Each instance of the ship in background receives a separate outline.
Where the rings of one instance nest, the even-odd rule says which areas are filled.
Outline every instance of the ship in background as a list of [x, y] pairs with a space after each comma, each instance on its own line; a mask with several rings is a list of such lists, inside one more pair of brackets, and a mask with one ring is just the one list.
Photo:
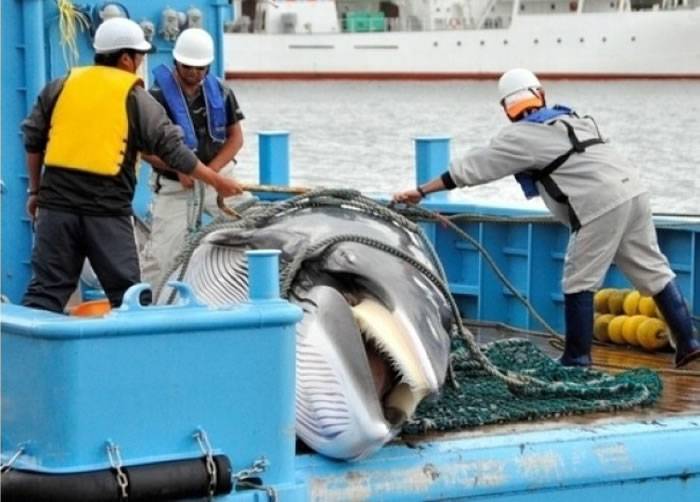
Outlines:
[[233, 0], [236, 19], [225, 28], [225, 69], [227, 78], [345, 78], [404, 79], [493, 78], [512, 67], [527, 67], [546, 78], [700, 78], [700, 0], [297, 0]]

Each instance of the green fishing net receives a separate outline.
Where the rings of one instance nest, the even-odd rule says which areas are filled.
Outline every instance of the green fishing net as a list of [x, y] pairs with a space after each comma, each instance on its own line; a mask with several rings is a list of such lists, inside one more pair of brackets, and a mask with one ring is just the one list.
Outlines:
[[450, 431], [483, 425], [550, 418], [566, 415], [620, 410], [653, 405], [658, 399], [662, 390], [661, 378], [650, 369], [636, 369], [613, 375], [589, 369], [563, 367], [545, 354], [530, 341], [522, 339], [497, 340], [481, 348], [491, 362], [503, 372], [510, 371], [536, 378], [547, 385], [536, 384], [511, 390], [503, 380], [489, 374], [475, 362], [461, 341], [456, 341], [452, 356], [452, 364], [458, 388], [447, 381], [438, 400], [432, 401], [426, 400], [419, 407], [414, 417], [403, 429], [404, 434], [414, 435], [432, 431]]

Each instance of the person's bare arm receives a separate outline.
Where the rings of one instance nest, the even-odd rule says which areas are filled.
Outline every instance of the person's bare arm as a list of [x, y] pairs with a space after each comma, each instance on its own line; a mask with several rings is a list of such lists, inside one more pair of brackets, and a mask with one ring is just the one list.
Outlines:
[[175, 170], [170, 168], [161, 158], [154, 154], [149, 154], [143, 153], [141, 158], [155, 168], [162, 170], [169, 170], [174, 172], [178, 172]]
[[419, 202], [422, 198], [430, 193], [442, 191], [446, 189], [444, 182], [442, 177], [438, 177], [418, 187], [400, 192], [395, 193], [392, 200], [393, 202], [402, 203], [410, 203], [415, 204]]
[[243, 145], [243, 132], [240, 122], [236, 122], [227, 128], [227, 138], [219, 151], [213, 159], [208, 164], [210, 168], [218, 172], [226, 165], [234, 159], [235, 155], [239, 152]]
[[190, 174], [190, 176], [211, 186], [223, 197], [228, 197], [242, 193], [243, 188], [239, 182], [232, 178], [221, 175], [217, 172], [203, 164], [201, 161], [197, 161], [197, 164], [194, 169]]

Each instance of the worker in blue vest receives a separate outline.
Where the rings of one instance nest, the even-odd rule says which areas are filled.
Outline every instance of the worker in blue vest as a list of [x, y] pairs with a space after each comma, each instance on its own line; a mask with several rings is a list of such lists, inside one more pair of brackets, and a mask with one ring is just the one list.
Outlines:
[[[244, 118], [234, 93], [209, 71], [214, 58], [214, 41], [207, 31], [197, 28], [183, 30], [176, 41], [173, 51], [174, 64], [172, 69], [164, 65], [157, 66], [153, 72], [155, 83], [150, 92], [156, 100], [162, 104], [171, 119], [182, 128], [188, 147], [211, 169], [225, 176], [232, 176], [236, 155], [244, 144], [241, 123]], [[170, 167], [165, 160], [153, 155], [143, 156], [154, 168], [152, 179], [153, 197], [151, 207], [151, 232], [143, 250], [142, 270], [144, 281], [158, 288], [169, 274], [178, 255], [182, 250], [189, 236], [201, 227], [204, 211], [214, 216], [219, 214], [215, 191], [206, 188], [191, 177]], [[236, 204], [239, 200], [226, 200], [226, 204]]]
[[580, 117], [570, 108], [558, 105], [546, 107], [545, 94], [537, 77], [527, 69], [514, 69], [503, 74], [499, 81], [501, 105], [512, 123], [501, 130], [487, 146], [472, 149], [462, 158], [451, 163], [447, 171], [437, 178], [421, 186], [394, 194], [394, 202], [417, 203], [429, 193], [483, 184], [513, 174], [527, 197], [540, 196], [555, 218], [571, 229], [564, 265], [562, 284], [565, 301], [566, 348], [559, 362], [568, 366], [590, 366], [593, 332], [593, 294], [601, 286], [610, 265], [614, 262], [640, 292], [653, 297], [671, 332], [671, 341], [676, 350], [675, 364], [680, 367], [700, 357], [700, 343], [695, 336], [691, 316], [666, 258], [660, 251], [652, 218], [649, 193], [641, 184], [637, 168], [624, 158], [602, 137], [594, 120], [589, 117]]
[[132, 221], [132, 202], [136, 181], [135, 168], [139, 152], [153, 153], [163, 159], [175, 170], [212, 186], [223, 196], [239, 195], [243, 188], [234, 179], [222, 176], [199, 161], [183, 141], [181, 130], [173, 124], [163, 109], [144, 88], [137, 71], [151, 45], [146, 41], [141, 27], [130, 19], [112, 18], [99, 25], [94, 37], [95, 65], [72, 69], [68, 75], [50, 82], [42, 90], [34, 107], [22, 124], [28, 171], [28, 189], [27, 212], [35, 223], [35, 240], [31, 262], [33, 275], [22, 301], [23, 305], [62, 313], [77, 285], [84, 260], [88, 258], [112, 305], [119, 306], [126, 289], [140, 281], [140, 268]]

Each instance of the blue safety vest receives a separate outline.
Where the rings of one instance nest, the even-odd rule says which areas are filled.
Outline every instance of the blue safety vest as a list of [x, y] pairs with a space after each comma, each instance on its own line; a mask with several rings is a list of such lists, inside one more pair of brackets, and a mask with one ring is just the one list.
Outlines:
[[[544, 123], [561, 115], [568, 115], [576, 113], [571, 109], [561, 105], [555, 105], [552, 107], [543, 107], [521, 119], [524, 121], [536, 123]], [[526, 198], [529, 199], [539, 196], [539, 193], [532, 175], [524, 172], [514, 175], [515, 179], [519, 183]]]
[[[198, 142], [194, 127], [185, 98], [171, 70], [165, 65], [160, 65], [153, 70], [154, 78], [158, 86], [162, 91], [170, 112], [176, 124], [182, 128], [185, 142], [190, 149], [196, 150]], [[222, 142], [226, 140], [226, 120], [225, 99], [219, 83], [215, 76], [207, 74], [202, 84], [205, 103], [207, 111], [207, 124], [209, 134], [213, 141]]]

